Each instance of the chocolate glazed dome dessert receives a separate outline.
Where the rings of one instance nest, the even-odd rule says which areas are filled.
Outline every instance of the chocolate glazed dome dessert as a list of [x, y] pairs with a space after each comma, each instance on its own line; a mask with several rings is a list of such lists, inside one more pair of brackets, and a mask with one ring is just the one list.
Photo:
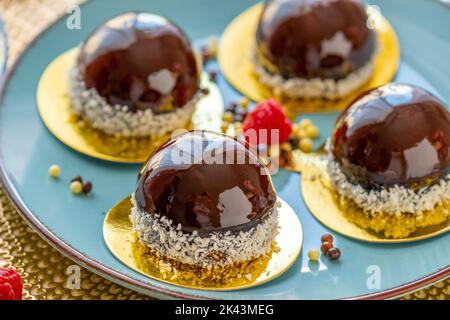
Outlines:
[[199, 71], [194, 52], [188, 39], [181, 29], [164, 18], [153, 14], [132, 12], [118, 16], [108, 21], [96, 29], [81, 46], [76, 65], [71, 74], [71, 82], [70, 94], [73, 112], [94, 127], [110, 134], [125, 136], [159, 136], [186, 125], [192, 114], [198, 97], [199, 79]]
[[164, 257], [186, 264], [209, 268], [214, 267], [222, 267], [254, 259], [269, 253], [278, 231], [278, 211], [277, 198], [267, 169], [247, 146], [229, 137], [215, 133], [203, 131], [192, 131], [172, 138], [154, 153], [141, 172], [133, 198], [134, 207], [131, 213], [131, 220], [141, 242], [149, 249]]
[[256, 69], [261, 81], [281, 94], [297, 98], [322, 98], [335, 99], [347, 95], [362, 85], [371, 77], [373, 69], [373, 60], [376, 49], [376, 34], [369, 26], [368, 19], [363, 3], [357, 0], [271, 0], [266, 3], [258, 25], [256, 36]]
[[[373, 217], [383, 215], [384, 226], [372, 226], [388, 232], [391, 236], [408, 234], [414, 231], [417, 225], [425, 226], [444, 222], [448, 217], [448, 208], [450, 197], [450, 113], [442, 101], [423, 89], [409, 85], [399, 84], [389, 84], [365, 93], [343, 112], [337, 122], [331, 142], [328, 170], [336, 190], [343, 199], [348, 200]], [[389, 225], [389, 216], [406, 218], [400, 226]], [[421, 223], [411, 224], [418, 221]]]

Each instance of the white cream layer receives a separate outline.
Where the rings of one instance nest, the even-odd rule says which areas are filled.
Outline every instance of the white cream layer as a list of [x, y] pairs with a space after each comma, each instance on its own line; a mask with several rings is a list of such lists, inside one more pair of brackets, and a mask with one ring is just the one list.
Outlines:
[[201, 96], [197, 95], [182, 107], [167, 113], [155, 114], [152, 110], [148, 109], [144, 111], [129, 112], [127, 107], [119, 105], [112, 106], [102, 97], [98, 93], [96, 89], [87, 89], [78, 68], [74, 68], [70, 73], [69, 82], [69, 95], [71, 102], [72, 112], [86, 121], [93, 127], [103, 131], [108, 134], [127, 137], [157, 137], [186, 126], [195, 110], [195, 106]]
[[436, 206], [441, 205], [450, 200], [450, 174], [440, 179], [440, 181], [428, 187], [424, 187], [417, 190], [412, 190], [403, 186], [395, 186], [378, 190], [366, 190], [361, 186], [350, 182], [342, 171], [341, 167], [331, 155], [327, 160], [327, 170], [333, 185], [334, 189], [343, 199], [350, 199], [359, 207], [369, 214], [386, 213], [397, 215], [404, 213], [408, 213], [420, 215], [427, 211], [435, 208]]
[[131, 211], [130, 218], [134, 228], [143, 244], [157, 253], [163, 256], [182, 263], [200, 266], [205, 268], [222, 267], [236, 263], [248, 261], [269, 253], [272, 247], [273, 242], [278, 233], [278, 209], [281, 204], [277, 202], [271, 213], [260, 223], [251, 229], [245, 232], [233, 233], [229, 231], [225, 233], [217, 232], [212, 232], [207, 236], [200, 237], [196, 231], [190, 232], [181, 231], [181, 225], [174, 226], [171, 220], [166, 217], [143, 212], [136, 206], [133, 193], [132, 197], [133, 207]]
[[373, 74], [374, 66], [373, 60], [367, 63], [367, 64], [350, 74], [346, 78], [339, 80], [315, 78], [311, 79], [297, 78], [284, 79], [281, 75], [269, 73], [266, 69], [256, 63], [256, 72], [258, 75], [261, 82], [272, 89], [276, 95], [281, 95], [294, 98], [323, 98], [333, 100], [343, 97], [353, 92], [367, 82]]

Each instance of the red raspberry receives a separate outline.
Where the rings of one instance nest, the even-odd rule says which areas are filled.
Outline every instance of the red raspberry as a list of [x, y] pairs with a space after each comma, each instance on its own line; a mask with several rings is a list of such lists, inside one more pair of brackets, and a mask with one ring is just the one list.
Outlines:
[[[253, 129], [257, 131], [257, 144], [266, 144], [268, 145], [286, 142], [291, 134], [292, 128], [291, 123], [284, 113], [280, 105], [273, 99], [270, 99], [258, 104], [247, 116], [243, 124], [244, 135], [248, 129]], [[270, 129], [279, 129], [279, 141], [271, 141]], [[247, 141], [251, 142], [251, 135], [249, 134], [245, 136]], [[267, 134], [258, 131], [262, 129], [267, 129]]]
[[4, 268], [0, 268], [0, 300], [22, 300], [22, 293], [23, 287], [20, 275], [16, 271], [12, 269]]

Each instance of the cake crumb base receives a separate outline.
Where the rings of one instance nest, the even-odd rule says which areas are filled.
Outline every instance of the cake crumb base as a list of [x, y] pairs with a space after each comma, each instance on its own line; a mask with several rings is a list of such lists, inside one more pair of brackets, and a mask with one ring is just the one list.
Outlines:
[[398, 215], [394, 215], [387, 213], [378, 213], [374, 215], [361, 214], [361, 209], [356, 206], [352, 201], [341, 198], [339, 202], [345, 217], [351, 222], [364, 229], [371, 231], [384, 238], [389, 239], [401, 239], [419, 236], [423, 234], [429, 233], [442, 227], [450, 217], [450, 212], [448, 209], [450, 206], [450, 201], [418, 216], [410, 213], [402, 213]]
[[268, 264], [271, 259], [273, 250], [277, 247], [275, 243], [272, 244], [272, 250], [266, 254], [248, 261], [237, 263], [223, 267], [218, 266], [209, 268], [182, 263], [158, 254], [140, 241], [138, 236], [135, 232], [135, 240], [132, 245], [134, 257], [137, 267], [146, 273], [162, 280], [189, 287], [216, 289], [222, 289], [246, 286], [252, 283], [265, 271]]

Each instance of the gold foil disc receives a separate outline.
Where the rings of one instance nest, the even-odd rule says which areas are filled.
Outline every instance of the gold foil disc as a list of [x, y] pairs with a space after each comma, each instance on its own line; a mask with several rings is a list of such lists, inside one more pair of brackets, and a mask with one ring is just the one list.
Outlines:
[[[82, 153], [95, 158], [122, 163], [141, 163], [145, 161], [151, 152], [171, 136], [167, 135], [156, 138], [127, 138], [108, 135], [85, 124], [72, 114], [68, 94], [68, 86], [69, 72], [74, 64], [77, 56], [78, 48], [74, 48], [62, 54], [50, 63], [40, 79], [37, 91], [37, 102], [40, 115], [44, 123], [53, 135], [70, 147]], [[220, 132], [221, 120], [223, 112], [223, 100], [219, 90], [215, 84], [210, 81], [207, 73], [202, 73], [201, 87], [209, 89], [209, 94], [201, 98], [197, 105], [192, 121], [188, 128], [206, 129]]]
[[344, 210], [338, 201], [336, 194], [333, 190], [330, 180], [323, 167], [313, 165], [302, 167], [301, 193], [307, 206], [312, 215], [325, 226], [334, 231], [348, 237], [359, 240], [374, 243], [403, 243], [426, 239], [442, 234], [450, 230], [450, 220], [432, 227], [419, 228], [408, 237], [396, 239], [388, 238], [360, 227], [354, 222], [357, 217], [365, 217], [366, 215], [362, 210], [354, 208]]
[[263, 7], [261, 3], [252, 7], [234, 19], [227, 27], [221, 38], [218, 54], [218, 59], [223, 73], [228, 81], [240, 92], [254, 101], [259, 102], [271, 98], [277, 98], [286, 108], [289, 112], [289, 116], [293, 117], [300, 112], [329, 111], [341, 110], [347, 107], [361, 92], [387, 83], [393, 79], [398, 68], [400, 57], [400, 47], [395, 32], [389, 22], [376, 10], [368, 10], [373, 26], [377, 33], [378, 51], [375, 57], [374, 73], [369, 81], [352, 94], [335, 101], [318, 99], [290, 99], [275, 97], [270, 89], [259, 82], [256, 74], [253, 58], [253, 53], [255, 46], [255, 36], [258, 23]]
[[[117, 204], [108, 212], [104, 222], [103, 231], [105, 242], [112, 253], [123, 263], [129, 267], [153, 279], [183, 287], [216, 291], [225, 291], [243, 289], [259, 285], [269, 281], [279, 276], [290, 268], [300, 254], [303, 240], [303, 232], [301, 224], [294, 210], [284, 201], [279, 199], [282, 205], [279, 211], [279, 233], [276, 237], [272, 252], [268, 256], [232, 267], [209, 271], [196, 269], [192, 267], [162, 258], [158, 257], [140, 244], [130, 222], [129, 217], [132, 206], [129, 195]], [[160, 265], [164, 264], [163, 273]], [[167, 263], [171, 266], [168, 272]]]

